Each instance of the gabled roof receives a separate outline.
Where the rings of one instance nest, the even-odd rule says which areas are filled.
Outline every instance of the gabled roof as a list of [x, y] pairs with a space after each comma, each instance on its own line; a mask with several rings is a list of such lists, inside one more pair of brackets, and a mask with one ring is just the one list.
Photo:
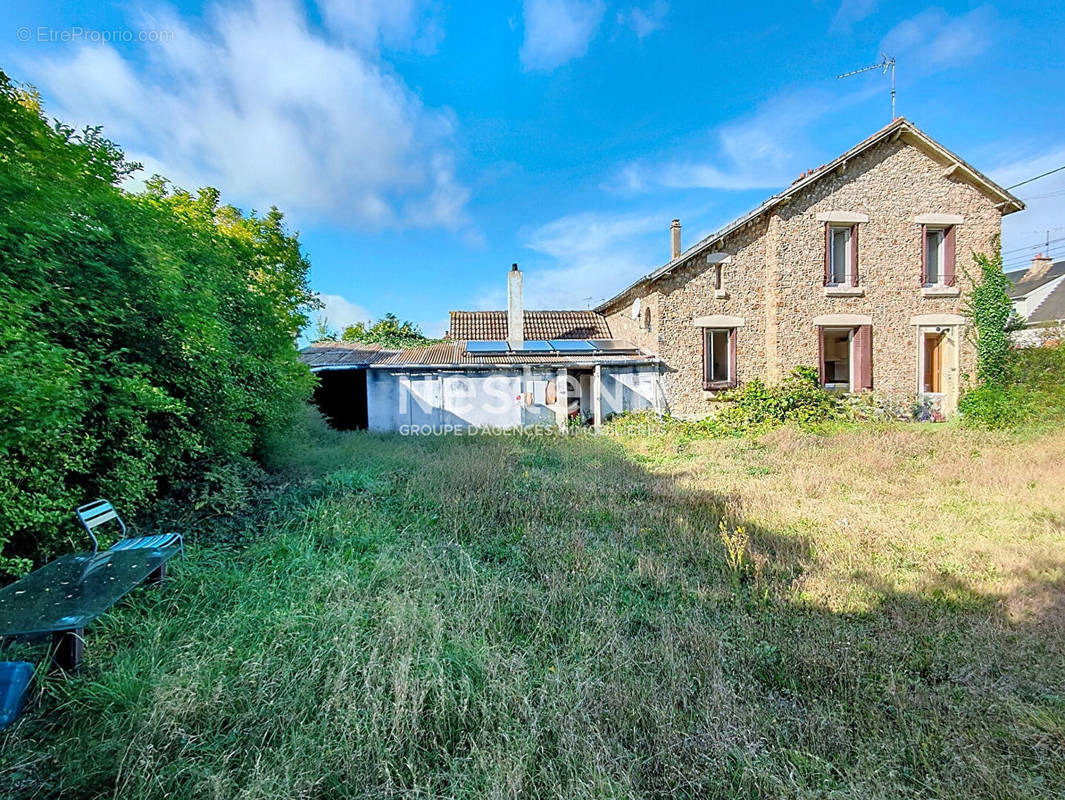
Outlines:
[[[544, 311], [533, 310], [524, 312], [524, 340], [577, 339], [610, 339], [611, 335], [605, 317], [594, 311], [565, 310], [561, 311]], [[507, 311], [450, 311], [449, 338], [460, 340], [480, 340], [501, 341], [508, 338]]]
[[1010, 297], [1016, 299], [1024, 296], [1049, 282], [1065, 274], [1065, 259], [1053, 263], [1047, 271], [1035, 278], [1024, 279], [1031, 269], [1027, 268], [1006, 273], [1007, 279], [1011, 282]]
[[899, 117], [857, 145], [827, 164], [807, 174], [745, 215], [735, 220], [683, 252], [678, 256], [650, 273], [598, 306], [597, 312], [609, 308], [639, 286], [652, 283], [675, 269], [692, 258], [708, 250], [727, 236], [763, 215], [823, 178], [829, 176], [839, 167], [885, 141], [893, 141], [900, 137], [932, 157], [948, 166], [947, 175], [956, 174], [996, 201], [1005, 215], [1025, 208], [1022, 201], [937, 142], [903, 117]]
[[1050, 322], [1056, 322], [1065, 320], [1065, 282], [1062, 282], [1048, 294], [1045, 298], [1026, 319], [1027, 324]]

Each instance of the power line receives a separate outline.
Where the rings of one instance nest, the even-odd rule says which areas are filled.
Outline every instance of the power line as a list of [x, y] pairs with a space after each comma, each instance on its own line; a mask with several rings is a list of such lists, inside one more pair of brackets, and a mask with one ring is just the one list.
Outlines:
[[1065, 170], [1065, 165], [1064, 165], [1023, 181], [1005, 188], [1011, 190], [1060, 171]]
[[[1030, 265], [1031, 261], [1027, 257], [1022, 257], [1018, 259], [1014, 259], [1004, 262], [1003, 267], [1003, 271], [1014, 271]], [[1060, 256], [1065, 252], [1065, 245], [1057, 245], [1048, 249], [1043, 255], [1053, 258]]]
[[1065, 241], [1065, 237], [1061, 237], [1054, 239], [1046, 240], [1043, 242], [1035, 244], [1003, 251], [1004, 256], [1017, 253], [1021, 251], [1041, 248], [1049, 244]]

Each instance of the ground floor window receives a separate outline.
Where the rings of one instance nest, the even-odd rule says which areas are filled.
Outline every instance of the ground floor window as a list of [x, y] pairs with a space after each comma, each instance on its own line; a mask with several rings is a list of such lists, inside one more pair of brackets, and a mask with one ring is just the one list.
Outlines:
[[822, 386], [829, 390], [852, 392], [872, 389], [872, 333], [870, 325], [860, 325], [852, 327], [832, 328], [823, 327], [819, 331], [819, 372]]
[[825, 329], [822, 333], [822, 384], [826, 389], [845, 391], [851, 391], [851, 354], [853, 334], [853, 329]]
[[711, 391], [728, 388], [736, 385], [736, 329], [717, 329], [705, 328], [703, 332], [703, 344], [704, 390]]

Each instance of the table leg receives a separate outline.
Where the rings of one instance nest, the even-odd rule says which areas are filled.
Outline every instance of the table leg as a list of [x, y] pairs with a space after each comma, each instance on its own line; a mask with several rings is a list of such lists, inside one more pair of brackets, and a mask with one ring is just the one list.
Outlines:
[[154, 585], [162, 583], [166, 577], [166, 564], [164, 561], [157, 569], [150, 573], [145, 582], [150, 585]]
[[80, 666], [84, 648], [84, 628], [53, 632], [52, 661], [51, 672], [60, 671], [76, 671]]

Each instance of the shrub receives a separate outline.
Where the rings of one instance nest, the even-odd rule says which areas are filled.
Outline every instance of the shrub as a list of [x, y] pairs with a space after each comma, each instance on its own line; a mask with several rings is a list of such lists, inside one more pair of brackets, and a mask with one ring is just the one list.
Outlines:
[[1028, 414], [1027, 402], [1023, 391], [1011, 386], [984, 385], [968, 390], [962, 397], [958, 406], [964, 423], [967, 427], [986, 429], [1000, 429], [1013, 426], [1024, 420]]
[[119, 185], [136, 168], [93, 127], [80, 133], [44, 120], [37, 102], [0, 74], [0, 255], [0, 573], [17, 573], [73, 544], [72, 507], [96, 496], [110, 496], [128, 515], [156, 496], [191, 486], [206, 476], [230, 498], [239, 495], [227, 466], [257, 452], [265, 431], [289, 418], [309, 393], [313, 380], [297, 357], [293, 341], [313, 300], [298, 239], [285, 231], [280, 212], [248, 216], [220, 203], [218, 191], [206, 188], [194, 195], [152, 178], [143, 193], [128, 193]]
[[758, 378], [728, 393], [725, 398], [732, 403], [718, 417], [718, 421], [735, 430], [770, 427], [785, 423], [796, 423], [803, 426], [840, 419], [843, 415], [844, 406], [839, 397], [819, 386], [816, 369], [801, 366], [794, 369], [789, 377], [778, 385], [768, 386]]

